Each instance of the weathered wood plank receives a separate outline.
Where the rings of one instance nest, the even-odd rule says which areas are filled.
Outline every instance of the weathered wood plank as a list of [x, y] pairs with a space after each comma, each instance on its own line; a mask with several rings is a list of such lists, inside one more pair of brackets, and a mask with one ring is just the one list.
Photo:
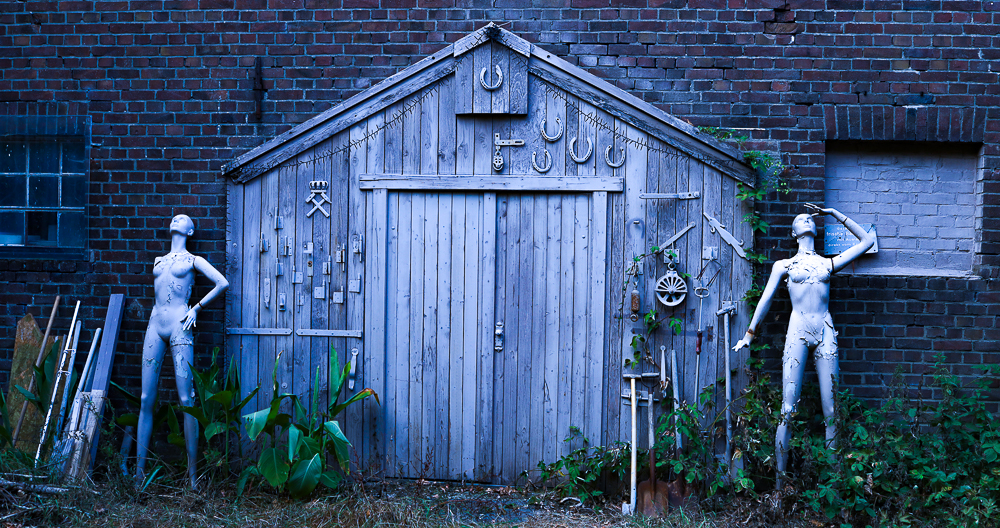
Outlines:
[[[548, 144], [541, 135], [541, 127], [543, 120], [549, 130], [556, 131], [555, 122], [547, 120], [547, 100], [546, 85], [535, 78], [529, 77], [527, 115], [525, 120], [518, 122], [512, 122], [512, 137], [519, 139], [523, 139], [525, 143], [523, 147], [512, 148], [512, 156], [511, 173], [519, 173], [535, 177], [548, 177], [554, 175], [539, 173], [534, 166], [544, 167], [547, 163], [545, 153], [548, 148]], [[549, 149], [550, 157], [555, 153]], [[561, 173], [553, 176], [561, 176]]]
[[[330, 189], [337, 189], [330, 198], [332, 202], [324, 205], [330, 214], [329, 218], [318, 211], [312, 214], [312, 240], [314, 245], [312, 257], [313, 276], [310, 287], [306, 292], [308, 301], [312, 304], [310, 324], [305, 328], [324, 329], [335, 328], [330, 313], [330, 276], [323, 274], [323, 263], [332, 261], [332, 240], [331, 233], [334, 224], [338, 223], [343, 210], [340, 201], [344, 194], [333, 177], [332, 170], [333, 161], [329, 155], [337, 145], [336, 137], [320, 144], [315, 150], [313, 177], [317, 180], [330, 182]], [[307, 391], [310, 403], [305, 406], [311, 409], [311, 402], [314, 397], [318, 397], [321, 403], [329, 400], [329, 389], [327, 384], [321, 384], [319, 396], [312, 394], [315, 384], [315, 378], [318, 374], [321, 380], [326, 379], [329, 368], [329, 359], [334, 339], [324, 336], [316, 336], [308, 340], [310, 351], [309, 375], [310, 387]], [[343, 364], [343, 352], [342, 346], [337, 348], [340, 355], [338, 359], [339, 364]], [[315, 288], [320, 288], [323, 298], [317, 298]], [[339, 416], [341, 424], [344, 416]]]
[[[489, 41], [487, 42], [474, 48], [471, 52], [474, 61], [473, 96], [473, 112], [477, 114], [489, 114], [492, 108], [491, 99], [491, 93], [482, 87], [480, 81], [480, 77], [482, 70], [486, 71], [485, 75], [488, 82], [496, 76], [492, 62], [492, 47]], [[491, 81], [495, 84], [495, 80]]]
[[[560, 280], [561, 262], [561, 214], [563, 197], [557, 195], [540, 198], [548, 201], [545, 223], [546, 235], [544, 242], [545, 253], [544, 272], [540, 277], [544, 285], [544, 309], [546, 314], [544, 332], [538, 339], [545, 349], [544, 359], [542, 365], [544, 369], [544, 416], [541, 434], [545, 444], [543, 456], [546, 461], [557, 460], [561, 454], [561, 441], [568, 426], [568, 415], [561, 397], [561, 386], [559, 372], [559, 366], [563, 350], [560, 345], [559, 332], [559, 325], [562, 315], [560, 308], [560, 298], [562, 290]], [[560, 419], [565, 416], [566, 423], [560, 424]]]
[[[408, 402], [408, 415], [403, 431], [408, 435], [406, 471], [405, 476], [412, 477], [423, 469], [424, 455], [421, 442], [423, 381], [422, 361], [424, 337], [423, 311], [424, 305], [424, 274], [429, 270], [425, 266], [425, 247], [428, 224], [427, 217], [427, 194], [413, 194], [412, 199], [412, 231], [410, 252], [405, 255], [410, 261], [410, 290], [409, 317], [401, 321], [408, 321], [410, 329], [408, 346], [409, 354], [406, 373], [400, 381], [401, 386], [408, 389], [402, 392], [407, 395], [404, 401]], [[400, 252], [400, 262], [402, 266], [404, 254]]]
[[[571, 288], [573, 300], [573, 332], [572, 341], [574, 349], [571, 405], [573, 425], [579, 428], [584, 434], [589, 433], [586, 420], [588, 399], [586, 394], [588, 367], [588, 357], [587, 353], [589, 320], [592, 312], [588, 306], [589, 298], [589, 287], [592, 277], [589, 273], [589, 262], [591, 227], [589, 223], [590, 215], [590, 205], [589, 196], [580, 194], [565, 198], [572, 211], [574, 237], [573, 246], [573, 275], [566, 287]], [[573, 447], [578, 448], [583, 447], [583, 443], [576, 443]]]
[[375, 432], [372, 451], [378, 463], [385, 464], [383, 468], [386, 476], [395, 476], [397, 467], [389, 461], [395, 460], [390, 454], [395, 447], [394, 416], [390, 411], [395, 395], [391, 393], [394, 381], [386, 367], [394, 364], [393, 358], [388, 357], [387, 342], [391, 343], [386, 335], [387, 250], [389, 245], [387, 223], [390, 219], [388, 212], [388, 194], [386, 190], [376, 190], [373, 194], [367, 216], [368, 238], [365, 271], [367, 290], [365, 309], [365, 355], [368, 365], [370, 386], [382, 396], [382, 407], [367, 407], [370, 426]]
[[[682, 201], [677, 205], [686, 217], [682, 225], [696, 221], [697, 227], [688, 232], [684, 238], [686, 252], [680, 258], [686, 262], [685, 268], [691, 276], [689, 283], [689, 297], [685, 303], [684, 331], [681, 346], [678, 350], [678, 369], [683, 389], [680, 394], [682, 402], [691, 403], [695, 402], [694, 373], [697, 322], [698, 299], [694, 294], [694, 287], [699, 286], [696, 279], [703, 270], [700, 251], [703, 233], [706, 229], [701, 212], [703, 205], [698, 201]], [[703, 184], [700, 170], [694, 171], [700, 167], [698, 163], [689, 158], [682, 161], [677, 188], [701, 189]]]
[[440, 80], [440, 91], [438, 95], [437, 140], [437, 152], [438, 174], [456, 174], [456, 166], [457, 118], [455, 110], [456, 86], [455, 76], [450, 76]]
[[[310, 151], [296, 157], [299, 164], [290, 169], [296, 172], [294, 188], [296, 197], [296, 210], [293, 223], [297, 236], [297, 245], [292, 247], [292, 252], [295, 258], [295, 270], [303, 273], [303, 282], [295, 286], [295, 324], [301, 327], [311, 328], [313, 324], [312, 313], [313, 306], [312, 297], [312, 288], [313, 280], [320, 281], [316, 276], [310, 277], [310, 272], [313, 268], [313, 254], [305, 253], [308, 245], [312, 244], [315, 252], [317, 245], [314, 239], [313, 218], [305, 216], [312, 206], [303, 200], [309, 193], [301, 194], [309, 188], [309, 182], [315, 179], [316, 164], [312, 161], [316, 152]], [[290, 352], [292, 363], [292, 381], [289, 391], [301, 398], [307, 398], [312, 389], [313, 375], [311, 371], [313, 351], [312, 338], [295, 335], [293, 339], [293, 346]], [[320, 212], [313, 213], [322, 217]]]
[[[338, 189], [331, 197], [331, 215], [327, 240], [330, 244], [325, 248], [326, 262], [321, 268], [325, 275], [326, 283], [326, 301], [329, 311], [329, 329], [357, 332], [360, 338], [361, 326], [349, 327], [347, 303], [333, 303], [334, 292], [343, 292], [346, 300], [348, 276], [344, 267], [336, 262], [337, 253], [342, 247], [346, 250], [349, 245], [350, 201], [349, 167], [350, 157], [348, 146], [350, 139], [350, 131], [346, 130], [333, 137], [332, 144], [333, 152], [340, 152], [329, 160], [331, 189]], [[358, 346], [357, 338], [345, 335], [331, 335], [330, 343], [338, 355], [338, 365], [344, 366], [352, 359], [351, 348]], [[351, 421], [355, 413], [345, 412], [339, 417], [340, 423], [349, 439], [355, 437], [354, 430], [363, 426], [360, 421]], [[343, 401], [352, 395], [345, 382], [341, 394], [326, 394], [325, 402], [332, 401], [339, 397]], [[329, 363], [328, 359], [319, 365], [324, 381], [329, 379]], [[363, 375], [363, 369], [356, 368], [356, 380]], [[362, 446], [354, 445], [354, 455], [360, 454]], [[324, 392], [329, 393], [329, 387]]]
[[468, 190], [568, 192], [593, 192], [597, 191], [622, 192], [624, 185], [622, 176], [601, 177], [541, 176], [536, 173], [532, 175], [513, 174], [502, 176], [487, 176], [465, 175], [447, 176], [405, 175], [382, 175], [366, 174], [361, 176], [361, 189], [368, 190], [382, 188], [396, 190], [457, 191]]
[[357, 123], [381, 113], [392, 105], [454, 72], [455, 62], [446, 49], [440, 51], [369, 89], [300, 125], [293, 128], [225, 165], [221, 171], [224, 176], [233, 176], [240, 184], [260, 175]]
[[530, 325], [523, 326], [521, 330], [529, 330], [532, 337], [528, 348], [531, 371], [529, 392], [520, 395], [529, 406], [527, 429], [528, 457], [525, 465], [519, 466], [522, 470], [536, 465], [544, 456], [545, 445], [554, 439], [545, 437], [544, 430], [545, 405], [548, 398], [545, 382], [546, 357], [549, 353], [548, 344], [543, 339], [545, 332], [545, 321], [549, 317], [545, 309], [545, 298], [546, 286], [544, 282], [545, 259], [546, 255], [547, 222], [550, 215], [547, 195], [524, 195], [521, 200], [526, 200], [532, 206], [531, 230], [523, 232], [529, 242], [529, 255], [533, 272], [529, 276], [529, 281], [522, 286], [530, 288], [531, 308]]
[[[298, 242], [304, 234], [297, 232], [295, 219], [298, 208], [305, 206], [304, 199], [308, 194], [301, 196], [302, 188], [298, 186], [296, 170], [292, 167], [287, 167], [277, 173], [279, 185], [278, 196], [278, 214], [282, 219], [282, 229], [273, 231], [278, 242], [274, 248], [275, 255], [282, 267], [282, 276], [275, 276], [276, 292], [285, 294], [286, 300], [285, 310], [278, 313], [278, 322], [282, 327], [293, 328], [302, 322], [296, 316], [298, 285], [293, 284], [293, 273], [298, 257]], [[277, 380], [280, 393], [290, 393], [293, 389], [294, 368], [293, 364], [295, 340], [290, 334], [276, 339], [276, 352], [275, 360], [278, 364]], [[273, 387], [274, 362], [259, 375], [262, 386]], [[291, 403], [285, 402], [282, 408], [285, 412], [291, 411]], [[288, 247], [288, 256], [284, 250], [286, 243]]]
[[442, 210], [440, 226], [441, 233], [449, 236], [447, 241], [442, 237], [440, 267], [442, 278], [438, 306], [438, 372], [437, 376], [438, 434], [436, 448], [440, 453], [438, 465], [450, 479], [462, 478], [463, 434], [462, 400], [464, 375], [464, 360], [470, 351], [463, 349], [466, 332], [472, 332], [474, 327], [465, 327], [463, 318], [466, 304], [465, 274], [467, 265], [465, 256], [466, 236], [470, 223], [466, 209], [469, 198], [465, 195], [442, 195]]
[[511, 114], [520, 115], [527, 113], [528, 106], [527, 102], [528, 82], [528, 59], [524, 56], [518, 53], [511, 53], [509, 57], [510, 79], [509, 84], [510, 88], [509, 99], [509, 111]]
[[[278, 326], [276, 284], [277, 245], [274, 227], [280, 201], [279, 192], [280, 173], [295, 169], [280, 167], [261, 178], [261, 186], [259, 222], [255, 227], [254, 232], [261, 244], [269, 246], [267, 251], [258, 251], [257, 269], [253, 270], [259, 279], [260, 294], [256, 308], [258, 315], [258, 320], [260, 328], [274, 328]], [[268, 405], [273, 396], [273, 384], [271, 379], [275, 362], [277, 337], [258, 337], [258, 348], [253, 352], [257, 357], [257, 370], [261, 387], [257, 397], [262, 407]]]
[[[367, 169], [367, 141], [363, 141], [367, 124], [362, 123], [349, 130], [349, 142], [354, 145], [348, 153], [347, 167], [348, 209], [346, 228], [349, 235], [345, 240], [346, 248], [346, 281], [357, 280], [362, 292], [345, 291], [346, 303], [346, 329], [362, 332], [365, 322], [364, 315], [365, 297], [368, 287], [363, 278], [363, 263], [360, 255], [354, 252], [354, 240], [361, 240], [366, 236], [365, 227], [366, 214], [365, 197], [359, 187], [358, 175]], [[357, 459], [354, 470], [371, 470], [373, 465], [373, 440], [377, 422], [375, 402], [366, 399], [362, 403], [349, 406], [347, 420], [350, 424], [348, 437], [354, 446]], [[374, 387], [371, 356], [365, 353], [365, 341], [353, 342], [351, 348], [357, 347], [358, 351], [355, 391], [368, 387], [376, 391], [380, 398], [384, 397], [382, 387]]]
[[[609, 290], [612, 292], [608, 302], [610, 308], [609, 329], [605, 344], [606, 348], [604, 400], [604, 433], [600, 443], [606, 445], [623, 439], [620, 428], [620, 417], [622, 408], [619, 404], [622, 386], [622, 334], [624, 327], [623, 307], [625, 288], [623, 283], [625, 258], [624, 253], [625, 234], [624, 195], [617, 193], [611, 195], [611, 249], [609, 253]], [[604, 146], [614, 142], [613, 135], [607, 130], [598, 128], [594, 131], [595, 136], [594, 145], [595, 151], [592, 156], [596, 158], [595, 171], [596, 176], [609, 177], [613, 175], [613, 169], [606, 164], [600, 156]], [[611, 118], [595, 108], [596, 116], [602, 119]]]
[[[557, 222], [559, 231], [558, 240], [559, 264], [557, 281], [558, 289], [558, 349], [558, 383], [555, 388], [558, 400], [558, 414], [555, 436], [561, 440], [569, 436], [570, 427], [580, 425], [573, 422], [574, 417], [573, 402], [573, 370], [574, 366], [573, 327], [575, 321], [573, 317], [573, 286], [575, 233], [574, 228], [574, 212], [570, 196], [560, 196], [557, 210], [553, 211], [553, 219]], [[566, 456], [573, 447], [573, 444], [561, 441], [558, 446], [558, 456]]]
[[[477, 412], [478, 392], [477, 375], [481, 370], [478, 366], [477, 334], [478, 324], [478, 272], [480, 267], [479, 256], [480, 238], [482, 234], [482, 210], [484, 198], [480, 196], [466, 196], [462, 221], [455, 217], [456, 226], [465, 223], [464, 242], [462, 246], [455, 245], [455, 261], [461, 259], [463, 266], [455, 277], [455, 297], [452, 301], [453, 310], [462, 312], [457, 316], [462, 322], [461, 368], [462, 384], [461, 410], [462, 422], [460, 429], [462, 448], [458, 475], [463, 479], [472, 479], [475, 467]], [[464, 281], [460, 289], [456, 286], [459, 281]], [[451, 405], [459, 405], [457, 401], [452, 401]]]
[[533, 302], [531, 285], [533, 284], [534, 271], [532, 255], [532, 218], [534, 214], [533, 201], [529, 197], [522, 195], [517, 198], [519, 202], [518, 237], [517, 249], [519, 262], [516, 288], [520, 315], [524, 317], [519, 320], [516, 359], [519, 369], [516, 416], [515, 447], [514, 457], [507, 460], [512, 466], [508, 475], [516, 475], [522, 468], [526, 468], [532, 463], [530, 459], [530, 395], [532, 375], [536, 369], [532, 362], [533, 337], [532, 332]]
[[490, 107], [489, 111], [494, 114], [505, 114], [509, 113], [510, 107], [510, 92], [511, 84], [510, 57], [511, 53], [509, 48], [498, 42], [492, 40], [491, 44], [491, 59], [492, 65], [489, 69], [488, 75], [495, 75], [496, 66], [499, 66], [504, 76], [504, 81], [499, 88], [489, 93], [490, 97]]
[[[260, 327], [258, 305], [260, 298], [259, 251], [260, 208], [252, 205], [260, 203], [263, 178], [243, 184], [244, 194], [244, 209], [242, 241], [242, 264], [243, 268], [242, 285], [242, 316], [240, 326], [245, 328]], [[260, 383], [266, 383], [258, 377], [257, 338], [253, 336], [242, 336], [241, 341], [241, 349], [247, 353], [242, 354], [240, 369], [242, 377], [250, 382], [244, 388], [247, 395]], [[254, 410], [260, 409], [262, 404], [260, 395], [251, 399], [247, 407]]]
[[[506, 431], [505, 410], [506, 355], [509, 348], [507, 328], [509, 324], [508, 296], [509, 284], [507, 268], [508, 241], [508, 218], [509, 200], [505, 195], [497, 195], [496, 243], [495, 247], [496, 285], [494, 324], [502, 322], [504, 334], [502, 348], [494, 351], [493, 357], [494, 373], [494, 392], [490, 395], [493, 402], [493, 434], [490, 440], [491, 451], [489, 457], [488, 473], [493, 483], [499, 483], [502, 475], [502, 459]], [[494, 329], [490, 329], [487, 338], [492, 345], [494, 341]], [[483, 342], [482, 347], [488, 346]]]
[[503, 230], [504, 243], [501, 248], [505, 261], [504, 276], [504, 303], [497, 305], [505, 308], [504, 324], [503, 377], [502, 390], [497, 391], [497, 404], [502, 407], [502, 418], [498, 423], [502, 428], [502, 441], [498, 442], [501, 451], [494, 459], [499, 475], [499, 482], [516, 477], [515, 462], [517, 447], [515, 443], [518, 424], [517, 419], [517, 399], [508, 396], [519, 393], [518, 381], [524, 372], [519, 368], [518, 353], [518, 334], [520, 314], [518, 292], [517, 288], [519, 264], [522, 260], [518, 253], [517, 241], [521, 227], [520, 200], [514, 195], [505, 195], [503, 199], [506, 213], [500, 225]]
[[405, 130], [404, 133], [414, 136], [419, 142], [420, 148], [418, 171], [423, 174], [438, 174], [439, 130], [439, 110], [440, 90], [431, 89], [426, 91], [419, 108], [419, 128], [415, 130]]
[[602, 409], [604, 405], [602, 390], [605, 382], [605, 366], [606, 350], [605, 343], [608, 307], [607, 282], [608, 264], [608, 196], [606, 192], [594, 192], [591, 198], [590, 228], [591, 236], [591, 251], [589, 258], [590, 309], [589, 332], [587, 349], [588, 355], [588, 367], [586, 395], [586, 436], [593, 442], [599, 442], [602, 434]]
[[[435, 452], [433, 446], [436, 407], [434, 400], [436, 393], [435, 381], [437, 356], [437, 339], [438, 317], [437, 292], [440, 281], [444, 279], [440, 271], [440, 214], [443, 207], [441, 202], [450, 196], [424, 195], [425, 215], [424, 270], [421, 277], [423, 284], [421, 289], [423, 301], [420, 307], [422, 318], [422, 337], [417, 358], [419, 366], [412, 368], [419, 390], [420, 398], [416, 400], [418, 412], [421, 416], [420, 428], [415, 428], [420, 447], [417, 460], [423, 462], [421, 469], [428, 467], [430, 475], [442, 475], [441, 465], [434, 466], [439, 455]], [[447, 473], [447, 463], [443, 467]]]
[[[226, 303], [225, 328], [242, 327], [242, 292], [243, 288], [242, 277], [242, 251], [245, 207], [244, 202], [244, 186], [231, 181], [226, 181], [227, 196], [226, 275], [230, 285], [226, 293]], [[231, 362], [235, 359], [235, 364], [242, 372], [241, 343], [241, 337], [227, 337], [225, 341], [227, 374]], [[248, 386], [256, 381], [241, 376], [241, 399], [253, 389]]]
[[407, 475], [408, 446], [409, 436], [407, 430], [409, 391], [408, 385], [411, 332], [410, 320], [411, 282], [411, 270], [410, 259], [412, 236], [409, 229], [402, 229], [405, 225], [414, 229], [411, 196], [393, 192], [389, 210], [389, 262], [387, 294], [393, 310], [388, 317], [389, 347], [385, 352], [387, 356], [386, 361], [387, 379], [393, 394], [391, 401], [386, 407], [386, 414], [393, 423], [392, 442], [395, 451], [388, 456], [388, 464], [393, 474], [397, 476]]
[[474, 58], [472, 54], [466, 54], [456, 57], [456, 67], [454, 75], [450, 77], [454, 79], [454, 110], [456, 114], [470, 114], [473, 110], [472, 104], [475, 78], [473, 77], [478, 74], [473, 72], [474, 64]]
[[[483, 482], [491, 480], [494, 466], [492, 446], [495, 432], [494, 423], [495, 412], [494, 397], [496, 369], [495, 358], [502, 355], [495, 352], [493, 340], [496, 319], [495, 300], [497, 293], [497, 244], [497, 194], [488, 192], [483, 195], [481, 209], [481, 232], [479, 246], [471, 249], [467, 244], [467, 263], [470, 255], [477, 255], [477, 274], [466, 273], [466, 350], [478, 350], [475, 372], [478, 391], [478, 413], [475, 431], [477, 438], [474, 479]], [[474, 307], [468, 298], [479, 286], [479, 303], [475, 313], [468, 314]], [[471, 328], [479, 328], [480, 332], [477, 337]]]
[[[555, 142], [550, 142], [543, 140], [543, 147], [548, 150], [551, 158], [551, 169], [545, 174], [549, 176], [567, 175], [567, 145], [570, 139], [567, 135], [566, 130], [569, 126], [567, 119], [567, 111], [565, 94], [559, 94], [563, 97], [558, 97], [554, 94], [543, 90], [545, 99], [545, 118], [546, 134], [552, 137], [561, 126], [564, 131]], [[540, 159], [539, 165], [545, 161]]]
[[474, 145], [473, 174], [477, 175], [492, 176], [494, 172], [492, 164], [492, 160], [494, 149], [494, 124], [492, 119], [486, 118], [473, 118], [475, 132]]
[[287, 336], [292, 334], [292, 328], [226, 328], [226, 334], [231, 335], [252, 335]]
[[[625, 216], [626, 220], [624, 257], [627, 264], [632, 263], [634, 258], [644, 252], [645, 232], [646, 226], [645, 201], [638, 199], [638, 194], [645, 192], [647, 169], [647, 150], [636, 146], [634, 142], [626, 142], [617, 137], [612, 152], [614, 161], [619, 161], [624, 146], [626, 159], [623, 166], [613, 170], [625, 176]], [[626, 288], [626, 321], [621, 343], [623, 357], [632, 358], [634, 351], [631, 346], [632, 336], [644, 332], [641, 312], [635, 323], [628, 319], [631, 314], [629, 308], [631, 292], [636, 288], [642, 294], [642, 282], [646, 280], [649, 266], [644, 262], [639, 262], [638, 285], [635, 277], [631, 277], [632, 281]], [[642, 140], [645, 134], [623, 122], [616, 119], [615, 126], [619, 134], [637, 142]], [[621, 431], [631, 431], [631, 413], [623, 412], [621, 418]], [[623, 368], [623, 372], [635, 375], [642, 372], [642, 364], [632, 361], [627, 369]], [[621, 380], [622, 393], [626, 392], [628, 384]], [[598, 154], [603, 154], [606, 147], [602, 147]], [[640, 313], [643, 301], [640, 296]]]

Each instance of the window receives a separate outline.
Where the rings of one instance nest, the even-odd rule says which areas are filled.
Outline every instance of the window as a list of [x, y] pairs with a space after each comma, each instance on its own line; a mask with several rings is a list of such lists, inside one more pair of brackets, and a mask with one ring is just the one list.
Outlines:
[[[974, 269], [978, 201], [976, 191], [979, 180], [980, 145], [947, 143], [855, 142], [831, 142], [827, 144], [825, 188], [826, 206], [838, 209], [863, 225], [872, 224], [878, 237], [878, 253], [861, 258], [843, 272], [852, 273], [927, 276], [971, 276]], [[827, 236], [826, 246], [830, 247], [831, 237]]]
[[89, 160], [89, 117], [11, 117], [5, 127], [0, 125], [0, 257], [71, 257], [82, 258], [87, 244], [87, 218], [86, 214]]

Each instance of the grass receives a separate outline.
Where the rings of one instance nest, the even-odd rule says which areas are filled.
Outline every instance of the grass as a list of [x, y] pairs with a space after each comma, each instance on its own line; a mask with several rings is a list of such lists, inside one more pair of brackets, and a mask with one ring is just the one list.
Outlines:
[[702, 528], [783, 526], [787, 528], [829, 526], [810, 515], [778, 522], [773, 515], [766, 515], [766, 501], [729, 503], [719, 511], [708, 511], [698, 506], [686, 511], [676, 510], [664, 519], [648, 519], [641, 516], [625, 516], [620, 513], [620, 498], [592, 508], [583, 506], [573, 499], [559, 499], [552, 493], [531, 492], [510, 487], [492, 487], [420, 481], [398, 481], [356, 482], [333, 494], [318, 496], [310, 501], [298, 501], [267, 491], [253, 489], [238, 499], [232, 482], [213, 484], [196, 493], [163, 481], [154, 482], [143, 491], [137, 491], [122, 478], [112, 482], [75, 487], [68, 494], [57, 496], [0, 490], [0, 526], [7, 528], [37, 526], [130, 528], [197, 527], [201, 528], [330, 527], [356, 528], [401, 527], [413, 528], [504, 527]]

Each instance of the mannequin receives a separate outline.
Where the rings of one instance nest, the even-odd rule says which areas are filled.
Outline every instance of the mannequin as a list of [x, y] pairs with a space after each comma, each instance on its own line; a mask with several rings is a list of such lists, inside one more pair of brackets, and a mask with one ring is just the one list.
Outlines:
[[[787, 453], [789, 440], [788, 419], [795, 412], [800, 396], [807, 353], [812, 351], [819, 380], [823, 412], [826, 423], [826, 439], [828, 448], [835, 449], [837, 431], [834, 419], [834, 402], [839, 371], [836, 335], [829, 310], [830, 277], [863, 254], [875, 244], [875, 236], [867, 232], [841, 212], [807, 203], [806, 208], [813, 212], [797, 215], [792, 223], [792, 236], [797, 241], [798, 249], [794, 257], [776, 262], [745, 335], [732, 349], [737, 351], [752, 342], [761, 323], [766, 315], [781, 280], [786, 280], [792, 307], [782, 358], [783, 403], [775, 440], [777, 471], [777, 486], [780, 487], [787, 464]], [[816, 226], [813, 216], [829, 215], [840, 222], [859, 239], [858, 243], [836, 256], [829, 258], [817, 255], [815, 251]]]
[[[191, 368], [194, 358], [192, 329], [202, 308], [224, 292], [229, 284], [225, 277], [204, 259], [190, 254], [186, 248], [187, 238], [194, 234], [194, 222], [186, 215], [180, 214], [170, 221], [171, 247], [169, 253], [155, 259], [153, 269], [155, 302], [144, 339], [142, 365], [142, 390], [137, 435], [137, 465], [135, 479], [140, 484], [145, 478], [144, 471], [153, 424], [154, 405], [156, 401], [159, 375], [165, 351], [170, 347], [180, 403], [185, 406], [194, 406], [194, 386]], [[196, 488], [196, 471], [198, 436], [198, 422], [194, 417], [184, 414], [184, 434], [191, 488]], [[195, 269], [214, 283], [214, 288], [202, 299], [193, 306], [188, 305], [195, 280]]]

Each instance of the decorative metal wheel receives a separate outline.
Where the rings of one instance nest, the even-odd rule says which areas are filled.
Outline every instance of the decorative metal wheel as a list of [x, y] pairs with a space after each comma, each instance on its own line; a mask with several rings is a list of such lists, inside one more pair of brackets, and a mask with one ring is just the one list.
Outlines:
[[670, 270], [657, 280], [654, 291], [658, 300], [663, 304], [671, 307], [676, 306], [683, 302], [688, 291], [688, 287], [686, 282], [675, 270]]

